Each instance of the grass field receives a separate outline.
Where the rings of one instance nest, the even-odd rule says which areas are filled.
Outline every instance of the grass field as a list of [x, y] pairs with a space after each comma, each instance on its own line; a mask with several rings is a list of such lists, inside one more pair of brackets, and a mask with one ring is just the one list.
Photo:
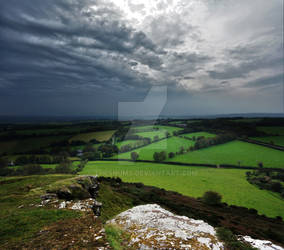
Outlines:
[[123, 141], [116, 143], [116, 146], [119, 148], [126, 145], [131, 144], [129, 145], [133, 146], [140, 142], [142, 140], [126, 140], [124, 141]]
[[248, 166], [257, 166], [258, 162], [262, 162], [265, 167], [275, 167], [279, 168], [284, 167], [284, 152], [253, 144], [239, 141], [234, 141], [228, 143], [215, 146], [212, 146], [208, 148], [202, 149], [177, 156], [172, 159], [168, 159], [176, 162], [195, 163], [220, 164], [229, 164], [238, 165], [238, 161], [240, 161], [241, 165]]
[[117, 130], [108, 130], [106, 131], [102, 131], [86, 133], [79, 134], [74, 136], [69, 140], [70, 142], [75, 141], [82, 141], [89, 142], [91, 140], [95, 139], [100, 142], [106, 141], [110, 139], [115, 132]]
[[158, 135], [159, 139], [161, 139], [166, 137], [165, 132], [166, 134], [166, 131], [162, 131], [158, 130], [157, 131], [143, 132], [134, 133], [136, 134], [134, 135], [138, 135], [142, 137], [151, 138], [152, 141], [156, 135], [157, 137]]
[[223, 197], [223, 201], [232, 204], [257, 209], [260, 214], [264, 214], [268, 216], [274, 217], [279, 215], [284, 217], [284, 201], [276, 194], [265, 190], [261, 190], [247, 182], [245, 178], [245, 172], [248, 170], [228, 169], [217, 169], [198, 167], [189, 167], [150, 163], [116, 162], [99, 161], [97, 162], [89, 162], [80, 174], [87, 175], [92, 175], [120, 177], [123, 181], [130, 182], [141, 182], [147, 185], [155, 186], [169, 190], [176, 191], [185, 195], [195, 197], [201, 197], [205, 191], [211, 190], [219, 192]]
[[[37, 164], [44, 168], [48, 168], [55, 169], [55, 167], [59, 164]], [[80, 163], [80, 161], [74, 161], [73, 163], [72, 161], [72, 166], [70, 167], [74, 170]], [[17, 168], [20, 166], [13, 166], [10, 168]], [[28, 163], [27, 165], [29, 165]]]
[[0, 142], [0, 153], [6, 152], [7, 153], [12, 154], [31, 151], [36, 150], [40, 148], [44, 148], [49, 146], [50, 144], [62, 141], [68, 139], [68, 136], [50, 136], [46, 137], [38, 137], [19, 140], [5, 141]]
[[275, 135], [284, 135], [284, 127], [257, 127], [257, 130], [264, 132], [268, 134]]
[[202, 136], [206, 138], [211, 138], [216, 136], [217, 135], [206, 132], [194, 132], [196, 133], [192, 133], [182, 134], [182, 136], [189, 138], [191, 138], [195, 136], [195, 138]]
[[183, 138], [175, 137], [171, 137], [167, 139], [166, 139], [153, 143], [141, 148], [134, 150], [130, 152], [123, 153], [116, 155], [112, 158], [126, 159], [130, 159], [131, 157], [131, 152], [136, 151], [139, 155], [139, 160], [153, 160], [153, 156], [154, 152], [166, 151], [167, 153], [172, 152], [176, 153], [182, 146], [186, 149], [189, 147], [194, 145], [194, 142]]
[[183, 129], [181, 128], [169, 126], [156, 125], [152, 126], [143, 126], [131, 127], [130, 130], [131, 132], [131, 129], [135, 129], [135, 131], [139, 133], [146, 129], [151, 129], [158, 128], [158, 130], [154, 130], [153, 132], [158, 131], [163, 133], [164, 135], [167, 130], [171, 135], [172, 135], [174, 131], [178, 131]]
[[[85, 145], [80, 145], [76, 146], [72, 146], [72, 150], [82, 150], [87, 146]], [[93, 148], [97, 149], [98, 147], [104, 144], [105, 143], [99, 143], [91, 145], [93, 146]]]
[[267, 136], [263, 137], [255, 137], [251, 138], [251, 139], [262, 142], [269, 143], [273, 142], [274, 145], [284, 146], [284, 136]]

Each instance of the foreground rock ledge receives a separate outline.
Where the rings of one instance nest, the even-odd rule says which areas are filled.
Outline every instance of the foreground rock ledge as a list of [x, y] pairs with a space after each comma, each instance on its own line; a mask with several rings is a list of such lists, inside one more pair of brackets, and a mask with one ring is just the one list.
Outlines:
[[176, 215], [166, 210], [155, 204], [148, 205], [137, 206], [118, 215], [113, 219], [107, 222], [109, 224], [120, 227], [131, 235], [129, 246], [135, 249], [194, 249], [198, 250], [207, 249], [211, 249], [215, 250], [224, 249], [223, 243], [218, 240], [216, 236], [216, 232], [213, 227], [201, 220], [196, 220], [183, 216]]

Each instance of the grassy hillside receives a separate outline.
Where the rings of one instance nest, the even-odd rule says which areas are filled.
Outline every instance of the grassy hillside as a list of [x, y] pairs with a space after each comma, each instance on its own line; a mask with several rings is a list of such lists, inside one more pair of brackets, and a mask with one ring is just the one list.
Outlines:
[[268, 134], [277, 135], [284, 135], [284, 127], [257, 127], [258, 130], [264, 132]]
[[171, 137], [167, 139], [166, 139], [153, 143], [141, 148], [129, 152], [116, 155], [112, 158], [126, 159], [130, 159], [131, 157], [131, 152], [136, 151], [139, 155], [139, 160], [153, 160], [153, 156], [154, 152], [166, 151], [167, 153], [172, 152], [176, 152], [183, 146], [185, 150], [189, 147], [194, 145], [194, 142], [183, 138], [175, 137]]
[[113, 162], [100, 161], [96, 162], [89, 162], [80, 174], [87, 175], [93, 175], [121, 177], [123, 181], [130, 182], [141, 182], [147, 185], [155, 186], [169, 190], [176, 191], [188, 196], [201, 197], [203, 193], [209, 190], [216, 191], [223, 195], [223, 199], [226, 203], [257, 209], [261, 214], [265, 214], [272, 217], [279, 216], [284, 216], [284, 201], [277, 195], [265, 190], [261, 190], [247, 182], [245, 175], [246, 170], [228, 169], [217, 169], [198, 167], [186, 167], [162, 164], [158, 164], [123, 162]]
[[49, 146], [51, 144], [63, 141], [69, 138], [67, 137], [69, 136], [48, 136], [44, 137], [33, 137], [26, 139], [17, 140], [3, 141], [0, 142], [0, 153], [4, 153], [5, 152], [11, 154], [26, 152], [37, 150], [41, 148], [45, 148]]
[[135, 135], [138, 135], [142, 137], [151, 138], [152, 141], [156, 135], [157, 137], [158, 135], [159, 139], [161, 139], [166, 137], [166, 131], [162, 130], [161, 131], [159, 130], [156, 131], [142, 132], [135, 133]]
[[220, 164], [229, 164], [238, 165], [239, 160], [241, 165], [250, 166], [257, 166], [258, 162], [262, 162], [265, 167], [284, 167], [284, 152], [253, 144], [239, 141], [234, 141], [228, 143], [215, 146], [191, 152], [181, 155], [179, 155], [168, 161], [172, 161], [190, 163], [197, 163]]
[[79, 134], [75, 136], [74, 136], [68, 141], [79, 141], [77, 140], [88, 142], [93, 139], [97, 139], [96, 140], [101, 142], [109, 140], [115, 132], [115, 130], [108, 130], [106, 131], [102, 131], [86, 133]]
[[273, 142], [274, 145], [284, 146], [284, 136], [267, 136], [263, 137], [255, 137], [251, 138], [251, 139], [262, 142], [269, 143]]
[[216, 135], [211, 133], [205, 132], [197, 132], [193, 133], [189, 133], [181, 135], [184, 136], [188, 138], [192, 138], [191, 139], [194, 137], [197, 137], [195, 138], [202, 136], [206, 138], [211, 138], [216, 136]]
[[[6, 242], [12, 243], [16, 243], [22, 240], [27, 240], [34, 236], [35, 233], [39, 231], [42, 227], [59, 220], [81, 216], [80, 213], [74, 211], [53, 209], [37, 208], [29, 205], [32, 204], [39, 203], [40, 198], [40, 194], [45, 193], [46, 188], [52, 183], [70, 178], [70, 175], [49, 175], [47, 176], [37, 176], [0, 178], [0, 241], [2, 244]], [[24, 206], [23, 208], [19, 208], [19, 206]]]
[[136, 131], [137, 132], [142, 132], [146, 129], [154, 129], [152, 130], [156, 129], [158, 129], [154, 131], [160, 131], [165, 133], [167, 131], [172, 134], [174, 131], [178, 131], [183, 129], [181, 128], [169, 126], [157, 125], [153, 125], [155, 126], [143, 126], [131, 127], [130, 130], [132, 129]]
[[138, 142], [139, 144], [140, 140], [126, 140], [116, 143], [116, 145], [119, 149], [121, 147], [130, 144], [128, 145], [135, 146]]

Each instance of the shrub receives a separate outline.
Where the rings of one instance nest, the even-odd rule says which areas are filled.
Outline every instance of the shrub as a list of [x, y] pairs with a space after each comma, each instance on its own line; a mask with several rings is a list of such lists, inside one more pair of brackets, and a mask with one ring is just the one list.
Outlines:
[[139, 155], [137, 152], [131, 152], [131, 157], [132, 161], [136, 161], [138, 159]]
[[168, 155], [169, 158], [173, 158], [175, 155], [175, 153], [174, 152], [170, 152]]
[[258, 165], [259, 168], [263, 168], [263, 163], [261, 162], [259, 162]]
[[247, 243], [240, 242], [234, 234], [228, 229], [221, 227], [222, 228], [217, 228], [217, 235], [218, 239], [224, 242], [226, 247], [226, 249], [235, 250], [251, 250], [256, 249], [252, 247]]
[[166, 155], [167, 156], [165, 151], [161, 151], [163, 152], [155, 152], [153, 155], [154, 160], [158, 162], [164, 161], [166, 159]]
[[209, 191], [205, 192], [202, 198], [203, 202], [208, 205], [217, 205], [221, 204], [222, 197], [219, 193], [212, 191]]
[[282, 188], [282, 186], [280, 182], [273, 182], [271, 185], [271, 190], [275, 192], [281, 192]]

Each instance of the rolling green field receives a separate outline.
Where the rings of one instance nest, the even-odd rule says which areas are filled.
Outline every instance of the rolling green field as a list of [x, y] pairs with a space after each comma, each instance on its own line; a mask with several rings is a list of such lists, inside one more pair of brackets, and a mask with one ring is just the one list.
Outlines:
[[89, 142], [91, 140], [96, 139], [96, 140], [101, 142], [109, 140], [115, 132], [117, 130], [108, 130], [106, 131], [102, 131], [86, 133], [79, 134], [74, 136], [69, 140], [70, 142], [75, 141], [82, 141]]
[[[43, 168], [48, 168], [55, 169], [55, 167], [59, 164], [37, 164], [35, 165], [39, 165]], [[72, 161], [72, 165], [71, 167], [73, 171], [80, 163], [80, 161], [74, 161], [73, 163]], [[10, 168], [17, 168], [20, 166], [13, 166]], [[27, 165], [29, 165], [28, 163]]]
[[275, 135], [284, 135], [284, 127], [257, 127], [257, 130], [264, 132], [268, 134]]
[[249, 143], [238, 141], [233, 141], [228, 143], [227, 143], [191, 152], [181, 155], [179, 155], [168, 161], [191, 163], [196, 163], [219, 164], [229, 164], [238, 165], [238, 161], [240, 161], [240, 164], [244, 166], [257, 166], [258, 162], [262, 162], [265, 167], [271, 167], [284, 168], [284, 152], [261, 146]]
[[172, 152], [176, 153], [180, 148], [182, 146], [186, 149], [189, 147], [194, 145], [194, 142], [183, 138], [175, 137], [171, 137], [167, 139], [166, 139], [153, 143], [141, 148], [134, 150], [130, 152], [123, 153], [113, 156], [112, 158], [126, 159], [130, 159], [131, 157], [131, 152], [136, 151], [139, 155], [139, 160], [153, 160], [153, 156], [154, 152], [166, 151], [167, 153]]
[[231, 169], [219, 169], [199, 167], [189, 167], [169, 165], [164, 164], [132, 162], [115, 162], [100, 161], [96, 162], [89, 162], [80, 174], [85, 175], [94, 175], [114, 177], [120, 177], [123, 181], [130, 182], [141, 182], [147, 185], [155, 186], [169, 190], [175, 191], [188, 196], [197, 197], [201, 197], [205, 191], [211, 190], [219, 192], [223, 197], [223, 201], [227, 203], [250, 208], [254, 208], [258, 210], [260, 214], [264, 214], [271, 217], [280, 216], [284, 217], [284, 200], [278, 195], [265, 190], [261, 190], [246, 181], [245, 174], [247, 170]]
[[126, 140], [116, 143], [116, 145], [119, 149], [121, 147], [130, 144], [128, 145], [134, 146], [138, 143], [142, 141], [140, 140]]
[[189, 138], [191, 138], [195, 136], [195, 138], [202, 136], [206, 138], [211, 138], [216, 136], [216, 134], [214, 134], [206, 132], [194, 132], [196, 133], [192, 133], [182, 134], [182, 136]]
[[[87, 146], [85, 145], [80, 145], [76, 146], [72, 146], [72, 150], [82, 150]], [[98, 147], [104, 144], [105, 143], [98, 143], [96, 144], [92, 144], [93, 148], [97, 149]]]
[[166, 134], [166, 131], [162, 131], [158, 130], [157, 131], [143, 132], [139, 132], [134, 134], [137, 135], [138, 135], [145, 138], [151, 138], [149, 139], [153, 140], [155, 136], [158, 136], [160, 140], [161, 139], [166, 137], [165, 132]]
[[251, 139], [262, 142], [269, 143], [274, 142], [271, 144], [282, 146], [284, 146], [284, 136], [267, 136], [263, 137], [252, 137]]
[[[153, 131], [153, 132], [158, 131], [163, 132], [163, 134], [167, 131], [172, 135], [174, 131], [177, 131], [182, 130], [181, 128], [169, 126], [155, 125], [153, 126], [143, 126], [131, 127], [129, 131], [134, 130], [138, 133], [143, 132], [143, 130], [148, 129], [153, 129]], [[158, 128], [158, 130], [154, 130], [156, 128]]]

